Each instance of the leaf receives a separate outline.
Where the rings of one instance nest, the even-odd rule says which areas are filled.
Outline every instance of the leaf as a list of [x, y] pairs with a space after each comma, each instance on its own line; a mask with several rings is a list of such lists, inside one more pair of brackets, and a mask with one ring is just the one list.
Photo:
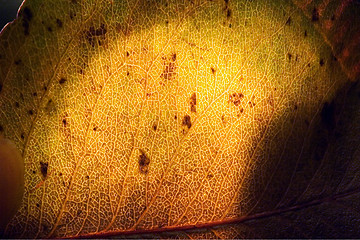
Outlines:
[[[326, 31], [325, 18], [332, 13], [337, 12], [335, 24], [342, 24], [345, 9], [356, 19], [356, 8], [342, 2], [318, 6], [282, 1], [133, 1], [47, 1], [33, 0], [24, 2], [17, 19], [0, 34], [0, 123], [3, 135], [15, 142], [22, 154], [25, 164], [25, 193], [21, 208], [6, 228], [5, 237], [41, 238], [125, 236], [199, 238], [262, 237], [307, 237], [305, 230], [309, 230], [309, 237], [350, 237], [359, 235], [358, 214], [350, 214], [359, 195], [358, 175], [357, 138], [351, 131], [353, 109], [344, 110], [346, 118], [341, 118], [343, 104], [355, 98], [347, 92], [351, 81], [359, 76], [357, 44], [339, 46], [357, 33], [348, 27], [341, 28], [345, 33], [336, 37], [334, 30]], [[352, 232], [336, 231], [344, 225]], [[339, 217], [345, 208], [350, 213]]]

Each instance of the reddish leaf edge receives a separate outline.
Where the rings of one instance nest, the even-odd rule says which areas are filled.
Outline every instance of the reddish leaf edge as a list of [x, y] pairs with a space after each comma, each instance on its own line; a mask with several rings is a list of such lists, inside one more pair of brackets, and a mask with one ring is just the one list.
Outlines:
[[[340, 193], [330, 196], [313, 200], [287, 207], [279, 208], [271, 211], [267, 211], [250, 215], [241, 216], [241, 217], [225, 219], [216, 221], [193, 224], [177, 226], [167, 226], [149, 229], [130, 229], [126, 230], [112, 231], [92, 233], [74, 236], [68, 236], [63, 238], [70, 239], [83, 239], [100, 238], [104, 238], [118, 236], [140, 235], [153, 234], [158, 234], [166, 232], [189, 231], [199, 229], [205, 229], [219, 226], [242, 223], [253, 220], [258, 219], [270, 217], [284, 213], [297, 211], [300, 210], [318, 205], [331, 202], [351, 196], [360, 193], [360, 188], [356, 188], [346, 192]], [[61, 237], [57, 239], [63, 239]]]

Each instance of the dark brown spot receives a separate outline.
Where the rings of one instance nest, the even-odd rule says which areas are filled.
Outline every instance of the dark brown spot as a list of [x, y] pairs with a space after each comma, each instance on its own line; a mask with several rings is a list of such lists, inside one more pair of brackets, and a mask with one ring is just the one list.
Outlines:
[[310, 67], [311, 66], [309, 62], [307, 66]]
[[21, 139], [24, 139], [25, 138], [24, 133], [21, 133], [21, 137], [20, 135]]
[[88, 175], [84, 178], [89, 179], [89, 176]]
[[320, 66], [323, 66], [324, 64], [324, 60], [322, 59], [321, 58], [319, 62]]
[[174, 119], [177, 120], [177, 115], [176, 116], [175, 114]]
[[161, 77], [165, 79], [166, 80], [170, 80], [174, 78], [176, 74], [175, 69], [176, 71], [176, 53], [173, 53], [168, 59], [164, 57], [164, 69], [161, 75]]
[[41, 160], [40, 165], [40, 167], [41, 173], [45, 179], [47, 177], [48, 169], [48, 163], [42, 162]]
[[0, 82], [0, 93], [2, 91], [3, 87], [3, 86]]
[[255, 106], [256, 104], [250, 101], [247, 103], [249, 104], [251, 108]]
[[37, 95], [36, 91], [35, 93], [34, 91], [33, 96], [36, 97]]
[[214, 175], [210, 173], [210, 174], [207, 175], [207, 178], [210, 179], [214, 177]]
[[22, 25], [24, 29], [24, 35], [29, 35], [29, 30], [30, 26], [29, 24], [33, 17], [32, 11], [31, 11], [29, 7], [25, 7], [21, 15], [22, 15], [23, 19], [22, 20]]
[[2, 125], [0, 125], [0, 132], [3, 132], [4, 130]]
[[126, 55], [128, 58], [130, 55], [130, 54], [127, 50]]
[[38, 204], [37, 202], [36, 205], [39, 209], [40, 205], [39, 202]]
[[93, 131], [97, 131], [97, 127], [95, 126], [93, 129]]
[[331, 20], [332, 21], [336, 20], [335, 19], [335, 15], [332, 15]]
[[36, 171], [34, 170], [31, 172], [34, 174], [36, 174]]
[[227, 18], [230, 18], [232, 14], [232, 13], [231, 9], [227, 9], [227, 15], [226, 13]]
[[335, 114], [335, 106], [334, 102], [328, 103], [329, 102], [325, 102], [322, 109], [321, 114], [321, 120], [323, 125], [330, 131], [332, 131], [335, 127], [336, 123]]
[[56, 19], [56, 23], [59, 28], [61, 28], [63, 25], [62, 21], [60, 19]]
[[153, 130], [156, 131], [157, 129], [157, 125], [155, 123], [153, 126]]
[[214, 73], [215, 75], [216, 70], [212, 67], [210, 68], [213, 75]]
[[85, 37], [88, 41], [91, 46], [94, 47], [96, 42], [98, 42], [99, 45], [101, 45], [101, 38], [104, 38], [107, 31], [105, 24], [101, 24], [99, 28], [95, 29], [92, 25], [89, 29], [89, 30], [85, 32]]
[[304, 33], [304, 37], [307, 37], [308, 33], [307, 35], [307, 30], [305, 30]]
[[289, 25], [290, 27], [291, 23], [291, 17], [288, 17], [287, 22], [286, 20], [286, 25]]
[[298, 108], [297, 104], [294, 105], [294, 110], [297, 110]]
[[185, 115], [183, 119], [182, 123], [185, 127], [186, 125], [188, 129], [190, 129], [192, 125], [191, 121], [191, 117], [189, 115]]
[[59, 81], [59, 84], [64, 84], [67, 80], [65, 78], [61, 78]]
[[20, 104], [19, 106], [19, 102], [15, 102], [15, 107], [18, 108], [19, 108]]
[[196, 93], [193, 93], [190, 98], [190, 108], [191, 112], [196, 112], [196, 106], [197, 102]]
[[173, 53], [172, 57], [172, 61], [175, 62], [176, 61], [176, 57], [177, 57], [176, 53]]
[[62, 122], [64, 127], [66, 127], [67, 123], [66, 119], [63, 119]]
[[319, 13], [317, 9], [318, 8], [314, 8], [312, 12], [312, 21], [315, 22], [319, 20]]
[[240, 110], [240, 113], [243, 113], [244, 109], [242, 107]]
[[148, 165], [150, 164], [150, 160], [146, 155], [144, 151], [140, 150], [141, 154], [140, 152], [139, 158], [138, 160], [140, 173], [147, 174], [148, 172]]
[[60, 177], [63, 175], [61, 171], [59, 174]]
[[288, 57], [289, 61], [291, 61], [292, 55], [293, 54], [288, 53]]
[[29, 115], [33, 115], [34, 114], [33, 110], [29, 110], [28, 113]]
[[20, 65], [22, 62], [22, 60], [20, 59], [16, 60], [14, 62], [15, 65]]
[[52, 32], [52, 28], [50, 27], [49, 27], [46, 29], [50, 32]]
[[241, 101], [244, 96], [242, 93], [233, 93], [229, 95], [229, 102], [232, 102], [235, 106], [239, 106], [241, 102]]

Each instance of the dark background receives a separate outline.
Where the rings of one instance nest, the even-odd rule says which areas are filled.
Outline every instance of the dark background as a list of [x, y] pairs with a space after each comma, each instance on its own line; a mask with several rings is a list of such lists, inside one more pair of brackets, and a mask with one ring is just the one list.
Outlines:
[[9, 22], [15, 19], [17, 12], [18, 9], [22, 2], [22, 0], [0, 0], [0, 30]]

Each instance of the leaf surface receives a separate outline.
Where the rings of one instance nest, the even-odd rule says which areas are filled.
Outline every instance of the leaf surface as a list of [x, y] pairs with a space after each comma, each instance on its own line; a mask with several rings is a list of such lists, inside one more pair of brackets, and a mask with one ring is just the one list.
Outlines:
[[[334, 24], [342, 24], [341, 13], [354, 10], [343, 2], [327, 4], [275, 1], [113, 1], [46, 1], [34, 0], [23, 3], [17, 20], [0, 33], [0, 116], [1, 134], [14, 141], [22, 153], [25, 164], [25, 193], [22, 206], [7, 228], [5, 236], [30, 238], [81, 237], [138, 234], [164, 234], [169, 230], [179, 230], [172, 236], [207, 238], [297, 236], [307, 237], [301, 226], [315, 226], [323, 230], [309, 231], [310, 237], [355, 236], [359, 233], [358, 216], [336, 217], [339, 199], [345, 199], [345, 209], [352, 208], [348, 196], [358, 201], [358, 142], [349, 129], [354, 110], [350, 107], [343, 109], [344, 102], [357, 107], [355, 93], [348, 94], [350, 82], [358, 77], [358, 54], [352, 54], [358, 47], [349, 40], [355, 31], [345, 27], [342, 40], [332, 28], [326, 32], [325, 18], [338, 10]], [[354, 232], [329, 235], [321, 221], [337, 230], [332, 219], [338, 219], [342, 225], [349, 220]], [[327, 218], [312, 217], [317, 212], [328, 214]], [[290, 225], [293, 230], [279, 232], [278, 225], [285, 229]], [[255, 224], [242, 224], [253, 219]], [[194, 232], [190, 229], [199, 228], [203, 231]], [[339, 46], [350, 41], [346, 48]]]

